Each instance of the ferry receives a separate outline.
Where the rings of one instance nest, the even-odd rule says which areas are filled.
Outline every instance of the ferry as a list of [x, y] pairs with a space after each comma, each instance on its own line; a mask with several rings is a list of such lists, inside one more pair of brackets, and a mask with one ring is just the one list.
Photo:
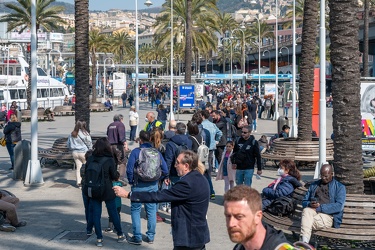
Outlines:
[[[28, 78], [29, 66], [23, 57], [19, 57], [16, 59], [3, 60], [0, 64], [0, 104], [6, 103], [8, 110], [10, 105], [15, 100], [20, 109], [27, 109], [26, 89], [28, 84]], [[42, 107], [46, 108], [51, 107], [60, 106], [64, 104], [65, 96], [71, 97], [69, 90], [65, 84], [47, 75], [45, 71], [38, 66], [37, 69], [37, 95], [38, 107]]]

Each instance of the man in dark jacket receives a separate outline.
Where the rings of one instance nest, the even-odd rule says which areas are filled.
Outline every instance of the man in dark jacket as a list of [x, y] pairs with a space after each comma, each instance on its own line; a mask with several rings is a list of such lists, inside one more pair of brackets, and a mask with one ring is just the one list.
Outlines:
[[[145, 182], [139, 179], [135, 182], [135, 175], [134, 170], [137, 166], [137, 162], [142, 148], [152, 148], [150, 141], [150, 137], [148, 132], [144, 131], [140, 131], [139, 136], [140, 143], [140, 147], [133, 150], [130, 155], [127, 165], [127, 171], [126, 171], [129, 183], [132, 187], [132, 191], [137, 192], [153, 192], [158, 190], [158, 180]], [[141, 227], [140, 216], [142, 205], [143, 204], [138, 201], [134, 199], [131, 203], [131, 214], [133, 230], [133, 237], [127, 239], [128, 243], [136, 245], [141, 245], [142, 241]], [[146, 242], [151, 243], [154, 241], [154, 238], [156, 226], [156, 221], [157, 203], [148, 203], [144, 205], [147, 214], [148, 226], [148, 230], [146, 233], [147, 237]], [[168, 175], [168, 171], [167, 166], [160, 152], [159, 151], [159, 155], [161, 162], [162, 177]]]
[[172, 234], [174, 245], [174, 250], [203, 249], [205, 245], [210, 241], [210, 235], [206, 217], [208, 210], [210, 190], [206, 178], [196, 170], [198, 166], [198, 155], [191, 151], [185, 151], [177, 157], [174, 167], [178, 175], [181, 179], [174, 184], [170, 189], [165, 189], [154, 192], [128, 192], [124, 189], [120, 187], [113, 187], [117, 196], [128, 198], [133, 202], [171, 202], [171, 216]]
[[234, 150], [235, 156], [234, 161], [232, 161], [232, 166], [236, 168], [236, 185], [244, 184], [250, 186], [251, 186], [252, 182], [253, 172], [254, 174], [255, 161], [257, 164], [257, 170], [258, 168], [257, 174], [260, 175], [262, 174], [261, 161], [261, 157], [258, 143], [252, 134], [251, 136], [252, 126], [246, 126], [242, 128], [242, 135], [239, 139], [235, 144]]
[[211, 115], [213, 119], [213, 123], [222, 131], [222, 135], [220, 141], [216, 144], [215, 157], [219, 162], [222, 158], [222, 155], [227, 142], [227, 122], [225, 118], [220, 115], [222, 114], [218, 111], [216, 110], [212, 112]]
[[239, 185], [232, 188], [224, 195], [224, 212], [226, 219], [226, 223], [228, 234], [232, 242], [238, 243], [234, 248], [234, 250], [240, 250], [255, 249], [262, 250], [279, 249], [275, 247], [288, 242], [283, 232], [275, 229], [267, 225], [262, 223], [262, 199], [258, 191], [245, 185]]
[[166, 145], [165, 160], [169, 170], [169, 179], [170, 180], [166, 179], [166, 184], [169, 185], [169, 180], [173, 183], [174, 183], [179, 180], [180, 177], [178, 176], [175, 168], [174, 168], [177, 157], [180, 152], [178, 152], [179, 150], [179, 146], [185, 150], [189, 149], [190, 151], [192, 147], [192, 142], [186, 134], [186, 125], [180, 122], [176, 124], [176, 134], [170, 139]]
[[124, 91], [121, 96], [122, 101], [123, 105], [123, 108], [126, 108], [127, 95], [128, 94]]
[[125, 151], [128, 151], [128, 146], [126, 140], [126, 135], [125, 126], [123, 122], [123, 115], [119, 114], [116, 114], [113, 119], [113, 121], [107, 128], [107, 133], [108, 141], [110, 142], [113, 152], [115, 152], [116, 158], [116, 162], [119, 166], [120, 179], [123, 180], [125, 177], [125, 168], [126, 164]]
[[328, 164], [324, 164], [320, 170], [321, 179], [311, 184], [302, 202], [303, 210], [301, 222], [301, 236], [300, 240], [306, 243], [308, 243], [310, 239], [312, 230], [317, 230], [329, 227], [339, 228], [342, 221], [344, 205], [346, 198], [346, 190], [345, 186], [333, 178], [333, 167]]

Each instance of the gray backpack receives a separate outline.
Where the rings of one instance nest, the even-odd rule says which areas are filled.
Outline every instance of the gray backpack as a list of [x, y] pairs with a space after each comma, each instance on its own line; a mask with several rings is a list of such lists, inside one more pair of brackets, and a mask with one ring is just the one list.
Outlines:
[[137, 183], [139, 178], [141, 181], [148, 182], [155, 181], [160, 179], [162, 173], [161, 168], [161, 161], [159, 153], [157, 149], [153, 148], [140, 148], [140, 153], [137, 162], [135, 170], [135, 180]]
[[197, 150], [197, 152], [199, 159], [202, 163], [208, 163], [209, 148], [205, 145], [205, 142], [202, 136], [202, 143], [200, 144], [197, 139], [193, 136], [191, 136], [197, 143], [199, 146]]

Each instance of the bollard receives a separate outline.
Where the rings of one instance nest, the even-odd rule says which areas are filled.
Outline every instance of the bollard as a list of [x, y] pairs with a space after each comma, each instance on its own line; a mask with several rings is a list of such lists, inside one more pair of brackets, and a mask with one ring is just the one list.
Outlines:
[[280, 133], [282, 131], [282, 127], [285, 125], [288, 125], [289, 127], [289, 122], [288, 117], [282, 116], [281, 115], [278, 119], [277, 123], [277, 127], [278, 129], [277, 133]]
[[17, 143], [14, 149], [14, 162], [13, 179], [16, 180], [25, 180], [26, 173], [28, 164], [28, 162], [31, 158], [31, 145], [30, 141], [24, 140], [22, 140]]

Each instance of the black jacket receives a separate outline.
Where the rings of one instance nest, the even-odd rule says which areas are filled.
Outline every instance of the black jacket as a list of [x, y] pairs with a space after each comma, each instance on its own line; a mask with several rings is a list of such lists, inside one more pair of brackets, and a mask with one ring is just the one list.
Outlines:
[[[287, 240], [284, 234], [281, 230], [277, 230], [270, 226], [266, 224], [263, 224], [266, 230], [266, 234], [262, 247], [258, 250], [271, 250], [276, 249], [276, 247], [283, 243], [287, 243], [290, 244]], [[241, 244], [237, 244], [234, 248], [233, 250], [245, 250], [244, 246]]]
[[92, 155], [87, 159], [86, 166], [87, 166], [92, 162], [93, 162], [95, 158], [99, 160], [99, 162], [103, 158], [107, 159], [103, 161], [102, 166], [104, 173], [105, 185], [105, 189], [103, 197], [103, 201], [111, 200], [116, 198], [116, 196], [112, 188], [112, 181], [115, 180], [116, 173], [117, 169], [113, 156], [109, 155], [100, 156]]
[[191, 150], [192, 146], [192, 142], [191, 141], [187, 135], [175, 134], [166, 145], [165, 160], [169, 170], [169, 175], [172, 176], [177, 176], [177, 172], [174, 166], [175, 165], [175, 161], [177, 157], [176, 155], [177, 153], [177, 146], [184, 145], [188, 146], [186, 147]]
[[221, 116], [219, 120], [214, 122], [215, 124], [222, 132], [223, 133], [221, 138], [219, 142], [216, 146], [226, 146], [227, 140], [227, 122], [225, 118]]
[[250, 135], [250, 139], [246, 140], [241, 137], [239, 139], [235, 144], [234, 151], [235, 153], [239, 151], [247, 141], [249, 141], [247, 145], [245, 150], [247, 159], [240, 164], [237, 164], [237, 169], [242, 170], [250, 169], [254, 169], [255, 167], [255, 161], [257, 161], [257, 167], [258, 171], [261, 171], [261, 157], [258, 143], [253, 135]]
[[198, 248], [202, 247], [210, 241], [210, 235], [206, 217], [208, 209], [210, 191], [207, 179], [197, 171], [194, 170], [185, 175], [170, 188], [155, 192], [132, 192], [130, 199], [133, 202], [150, 203], [171, 202], [171, 216], [172, 234], [174, 246], [182, 246], [192, 248]]
[[3, 133], [4, 133], [7, 143], [15, 143], [22, 140], [21, 133], [21, 123], [19, 122], [8, 122], [4, 129]]

